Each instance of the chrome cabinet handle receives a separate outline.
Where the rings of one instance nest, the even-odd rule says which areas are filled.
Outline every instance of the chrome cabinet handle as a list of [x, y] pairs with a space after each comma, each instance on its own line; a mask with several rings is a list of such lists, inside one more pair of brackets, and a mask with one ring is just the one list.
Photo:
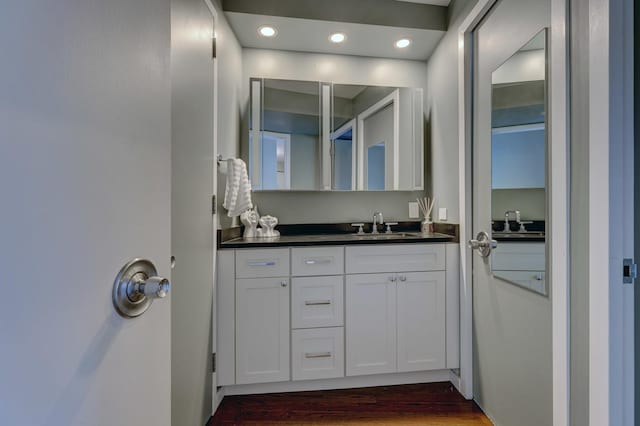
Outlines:
[[403, 275], [402, 275], [398, 278], [400, 278], [400, 281], [405, 282], [407, 279], [407, 277]]
[[330, 358], [331, 356], [331, 352], [318, 352], [314, 353], [305, 353], [305, 358], [309, 359], [316, 358]]
[[397, 280], [397, 276], [393, 275], [395, 276], [390, 276], [389, 279], [390, 282], [396, 282]]
[[477, 234], [476, 239], [472, 239], [468, 241], [468, 247], [473, 250], [477, 250], [481, 257], [488, 257], [491, 253], [492, 249], [495, 249], [498, 245], [497, 241], [490, 238], [488, 234], [484, 231], [482, 231]]
[[248, 265], [251, 266], [275, 266], [277, 262], [273, 261], [264, 261], [262, 262], [248, 262]]
[[304, 264], [308, 265], [327, 264], [331, 263], [331, 259], [319, 259], [315, 260], [311, 259], [309, 260], [305, 260]]
[[280, 285], [282, 286], [280, 287], [287, 287], [288, 284], [287, 281], [281, 281]]
[[328, 300], [307, 300], [309, 301], [305, 301], [305, 305], [308, 306], [326, 305], [330, 305], [332, 301]]

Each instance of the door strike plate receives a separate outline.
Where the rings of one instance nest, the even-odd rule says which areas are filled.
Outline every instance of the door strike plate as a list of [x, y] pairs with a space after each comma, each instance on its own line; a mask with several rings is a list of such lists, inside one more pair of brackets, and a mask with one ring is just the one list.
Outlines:
[[626, 258], [623, 261], [623, 284], [633, 284], [638, 275], [637, 264], [632, 260], [634, 259]]

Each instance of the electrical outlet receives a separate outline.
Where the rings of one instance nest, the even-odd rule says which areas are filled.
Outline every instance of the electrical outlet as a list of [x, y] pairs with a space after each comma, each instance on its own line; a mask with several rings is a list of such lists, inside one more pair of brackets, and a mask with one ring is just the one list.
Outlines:
[[438, 213], [438, 220], [441, 221], [446, 221], [447, 219], [447, 208], [439, 208]]
[[409, 202], [409, 218], [418, 218], [420, 217], [418, 203], [416, 202]]

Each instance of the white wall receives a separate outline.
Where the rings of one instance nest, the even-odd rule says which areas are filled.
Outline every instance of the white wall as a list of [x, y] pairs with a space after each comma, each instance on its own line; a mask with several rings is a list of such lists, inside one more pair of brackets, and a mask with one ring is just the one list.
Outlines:
[[[224, 158], [239, 157], [239, 146], [243, 95], [242, 62], [242, 48], [223, 13], [218, 14], [218, 28], [216, 29], [217, 43], [218, 71], [218, 126], [217, 130], [218, 146], [218, 151]], [[217, 195], [218, 193], [218, 212], [219, 227], [225, 228], [231, 226], [232, 220], [226, 216], [226, 210], [222, 206], [226, 181], [224, 175], [219, 173]], [[220, 0], [216, 0], [214, 4], [217, 10], [223, 10], [219, 5]]]
[[[258, 77], [302, 80], [329, 81], [337, 83], [426, 88], [427, 82], [427, 64], [419, 61], [373, 58], [338, 55], [292, 52], [245, 48], [243, 52], [243, 105], [248, 101], [249, 77]], [[414, 201], [416, 197], [424, 195], [424, 191], [415, 192], [384, 192], [312, 193], [254, 193], [254, 201], [258, 203], [261, 213], [275, 215], [284, 223], [338, 222], [370, 220], [374, 211], [382, 211], [387, 219], [408, 220], [408, 201]], [[243, 153], [246, 148], [246, 137], [242, 134], [243, 141]], [[457, 172], [455, 168], [449, 170], [452, 179]]]
[[459, 166], [458, 151], [458, 83], [457, 77], [458, 69], [458, 26], [478, 0], [456, 0], [449, 6], [449, 29], [427, 63], [427, 84], [425, 92], [425, 112], [428, 122], [427, 127], [428, 131], [427, 138], [430, 142], [431, 155], [424, 167], [431, 170], [431, 179], [433, 192], [437, 198], [434, 211], [442, 207], [448, 208], [449, 222], [459, 223], [459, 191], [457, 170]]

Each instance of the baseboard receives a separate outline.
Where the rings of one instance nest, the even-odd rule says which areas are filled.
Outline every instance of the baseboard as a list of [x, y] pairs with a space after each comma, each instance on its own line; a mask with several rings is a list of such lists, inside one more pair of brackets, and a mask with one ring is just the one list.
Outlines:
[[[457, 390], [458, 392], [464, 396], [462, 389], [461, 378], [459, 374], [459, 370], [449, 370], [450, 375], [449, 380], [452, 384]], [[465, 399], [469, 399], [471, 398], [467, 398]]]
[[224, 395], [239, 395], [305, 391], [322, 390], [343, 389], [395, 385], [452, 381], [452, 377], [458, 377], [449, 370], [437, 370], [431, 371], [386, 374], [348, 377], [328, 379], [256, 384], [223, 386], [224, 391]]

